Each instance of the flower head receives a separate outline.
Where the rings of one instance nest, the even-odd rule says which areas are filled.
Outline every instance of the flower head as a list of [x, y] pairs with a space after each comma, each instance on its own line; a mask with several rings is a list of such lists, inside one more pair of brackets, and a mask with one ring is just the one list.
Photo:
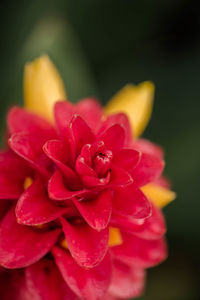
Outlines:
[[84, 299], [89, 300], [126, 298], [139, 296], [144, 286], [146, 268], [156, 265], [166, 258], [167, 253], [164, 235], [166, 230], [165, 223], [161, 210], [162, 206], [174, 199], [175, 195], [169, 188], [169, 183], [162, 175], [164, 165], [162, 148], [146, 140], [137, 138], [147, 124], [152, 109], [153, 95], [153, 83], [146, 82], [138, 86], [127, 86], [115, 95], [104, 110], [97, 100], [90, 98], [84, 99], [75, 104], [63, 100], [66, 96], [60, 74], [46, 55], [27, 65], [25, 69], [25, 108], [13, 107], [8, 114], [7, 121], [9, 133], [8, 148], [0, 152], [0, 219], [0, 262], [3, 274], [8, 275], [8, 269], [24, 269], [10, 271], [9, 281], [19, 283], [13, 287], [13, 299]]

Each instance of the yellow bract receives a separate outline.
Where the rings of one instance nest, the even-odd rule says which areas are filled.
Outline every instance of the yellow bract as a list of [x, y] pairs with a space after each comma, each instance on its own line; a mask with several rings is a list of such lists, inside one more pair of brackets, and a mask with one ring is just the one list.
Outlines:
[[126, 114], [129, 118], [131, 125], [134, 137], [140, 136], [145, 128], [151, 116], [153, 106], [154, 90], [154, 86], [152, 82], [146, 81], [136, 86], [129, 84], [123, 88], [116, 94], [111, 99], [106, 106], [105, 109], [106, 114], [110, 114], [122, 112]]
[[161, 208], [163, 207], [172, 201], [176, 198], [176, 193], [166, 188], [150, 183], [142, 187], [142, 190], [147, 197], [158, 207]]
[[24, 189], [27, 189], [33, 182], [32, 178], [30, 177], [26, 177], [24, 181]]
[[119, 229], [112, 227], [110, 227], [109, 232], [109, 243], [108, 241], [109, 247], [111, 247], [116, 246], [122, 244], [123, 241], [122, 240], [121, 234]]
[[25, 106], [28, 110], [41, 116], [53, 122], [53, 106], [56, 101], [66, 99], [66, 95], [64, 85], [59, 73], [54, 65], [48, 57], [45, 55], [40, 57], [32, 62], [26, 64], [24, 74], [24, 100]]

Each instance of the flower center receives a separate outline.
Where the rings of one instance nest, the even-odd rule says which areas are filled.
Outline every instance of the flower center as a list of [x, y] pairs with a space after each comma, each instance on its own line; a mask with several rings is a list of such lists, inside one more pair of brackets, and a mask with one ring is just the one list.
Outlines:
[[112, 159], [112, 152], [109, 150], [102, 150], [104, 151], [97, 152], [94, 158], [93, 159], [93, 168], [97, 174], [99, 178], [105, 177], [110, 168], [111, 163]]

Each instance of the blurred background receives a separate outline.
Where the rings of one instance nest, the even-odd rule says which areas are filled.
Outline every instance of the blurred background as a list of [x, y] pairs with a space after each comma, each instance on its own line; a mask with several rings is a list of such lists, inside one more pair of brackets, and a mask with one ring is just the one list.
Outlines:
[[64, 79], [70, 100], [75, 101], [86, 96], [94, 95], [98, 97], [102, 103], [106, 103], [111, 96], [124, 85], [129, 82], [136, 83], [146, 80], [152, 80], [156, 86], [155, 104], [153, 116], [144, 136], [163, 146], [166, 152], [166, 173], [172, 180], [174, 189], [178, 195], [176, 201], [164, 209], [168, 226], [169, 258], [161, 265], [153, 269], [149, 270], [147, 284], [143, 300], [200, 300], [200, 198], [199, 194], [200, 150], [200, 11], [198, 1], [192, 0], [81, 0], [7, 0], [0, 3], [0, 37], [1, 41], [0, 54], [0, 123], [1, 137], [5, 126], [5, 113], [12, 104], [22, 104], [22, 79], [24, 63], [44, 53], [48, 53], [59, 69]]

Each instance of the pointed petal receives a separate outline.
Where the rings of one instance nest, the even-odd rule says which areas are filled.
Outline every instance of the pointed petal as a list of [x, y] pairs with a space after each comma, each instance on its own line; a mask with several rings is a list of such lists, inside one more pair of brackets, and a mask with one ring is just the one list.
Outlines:
[[126, 114], [129, 118], [134, 136], [136, 137], [140, 136], [148, 123], [151, 115], [153, 105], [154, 89], [154, 85], [150, 82], [147, 81], [142, 83], [137, 86], [131, 85], [132, 84], [127, 85], [123, 88], [115, 95], [113, 97], [108, 103], [105, 109], [106, 114], [110, 114], [122, 112]]
[[55, 138], [56, 136], [56, 132], [54, 128], [49, 122], [35, 114], [31, 113], [24, 109], [19, 107], [13, 107], [9, 112], [7, 118], [8, 128], [10, 133], [12, 134], [22, 132], [26, 132], [33, 136], [39, 140], [40, 140], [43, 144], [45, 140]]
[[114, 260], [113, 263], [112, 279], [108, 290], [113, 296], [121, 298], [126, 298], [126, 299], [140, 296], [143, 291], [145, 282], [145, 270], [141, 268], [135, 268], [116, 260]]
[[63, 217], [61, 220], [65, 236], [69, 250], [77, 263], [81, 266], [87, 268], [92, 268], [99, 264], [103, 259], [107, 251], [108, 247], [109, 230], [107, 228], [99, 232], [98, 232], [85, 223], [81, 224], [69, 224]]
[[43, 224], [47, 223], [56, 219], [67, 212], [68, 208], [56, 206], [54, 202], [49, 199], [44, 186], [44, 182], [40, 179], [36, 179], [30, 187], [26, 189], [19, 199], [17, 203], [16, 210], [16, 215], [18, 223], [26, 225], [36, 225]]
[[24, 98], [26, 108], [31, 111], [53, 122], [53, 107], [56, 101], [66, 99], [66, 95], [64, 85], [62, 80], [56, 68], [48, 57], [49, 56], [44, 55], [32, 62], [26, 64], [24, 74]]
[[165, 259], [167, 255], [167, 250], [166, 243], [164, 239], [150, 240], [145, 240], [129, 234], [125, 233], [122, 235], [124, 243], [118, 246], [111, 248], [113, 254], [115, 258], [119, 260], [130, 266], [142, 268], [152, 267], [158, 264]]
[[87, 201], [79, 201], [74, 198], [73, 201], [79, 211], [87, 223], [94, 229], [98, 231], [100, 231], [106, 228], [110, 219], [112, 209], [111, 196], [111, 192], [110, 190], [106, 190], [101, 193], [98, 194], [94, 199], [90, 199]]
[[133, 149], [123, 148], [121, 149], [114, 155], [113, 162], [115, 164], [119, 167], [126, 170], [127, 171], [133, 170], [138, 164], [140, 162], [141, 156], [141, 152], [139, 152]]
[[58, 267], [64, 279], [72, 290], [82, 299], [93, 300], [104, 299], [104, 295], [109, 285], [111, 276], [111, 263], [109, 255], [107, 254], [101, 263], [97, 267], [87, 270], [78, 266], [71, 256], [68, 252], [57, 247], [53, 247], [53, 254], [55, 258]]
[[112, 150], [110, 151], [116, 152], [120, 150], [124, 145], [125, 137], [125, 133], [124, 128], [120, 125], [119, 124], [115, 124], [107, 129], [101, 134], [99, 135], [98, 139], [99, 141], [103, 141], [107, 149]]
[[94, 140], [94, 135], [91, 129], [90, 128], [82, 118], [78, 115], [74, 115], [70, 124], [70, 127], [72, 130], [75, 141], [76, 147], [76, 152], [79, 153], [80, 153], [82, 147], [86, 144], [91, 144]]
[[48, 168], [49, 164], [49, 160], [45, 155], [42, 150], [41, 144], [39, 143], [38, 142], [37, 138], [33, 137], [28, 134], [24, 133], [15, 133], [17, 134], [13, 134], [9, 140], [9, 144], [12, 150], [21, 157], [30, 163], [30, 165], [36, 169], [44, 175], [48, 177], [49, 175]]
[[132, 134], [130, 125], [129, 120], [126, 114], [122, 113], [117, 113], [115, 114], [109, 115], [104, 122], [101, 127], [100, 132], [102, 132], [109, 128], [110, 127], [116, 124], [118, 124], [123, 127], [123, 128], [125, 132], [125, 146], [129, 146], [132, 141]]
[[0, 152], [0, 199], [16, 199], [20, 196], [24, 189], [24, 181], [26, 177], [30, 174], [30, 170], [25, 162], [13, 152], [9, 150], [8, 151], [4, 151]]
[[133, 183], [133, 180], [130, 174], [126, 171], [122, 169], [117, 167], [117, 166], [112, 165], [111, 168], [111, 172], [110, 181], [107, 186], [110, 188], [111, 187], [124, 187]]
[[121, 215], [128, 216], [138, 219], [145, 218], [149, 217], [151, 214], [151, 205], [150, 203], [144, 194], [133, 184], [128, 186], [121, 189], [120, 188], [115, 191], [112, 203], [113, 203], [113, 211]]
[[12, 269], [24, 267], [34, 263], [40, 259], [46, 254], [47, 254], [55, 243], [60, 233], [60, 229], [57, 229], [49, 231], [40, 231], [17, 223], [15, 213], [13, 207], [7, 214], [2, 221], [0, 227], [0, 263], [3, 267]]
[[176, 197], [176, 193], [168, 189], [158, 185], [151, 183], [148, 184], [142, 187], [142, 190], [147, 197], [158, 207], [161, 208], [165, 206], [175, 199]]
[[148, 240], [155, 240], [161, 238], [166, 232], [166, 226], [164, 218], [162, 212], [152, 204], [152, 212], [151, 216], [145, 219], [138, 219], [127, 216], [117, 213], [113, 210], [114, 212], [113, 211], [111, 222], [112, 226], [115, 226], [126, 232]]
[[64, 183], [62, 174], [58, 171], [55, 171], [55, 172], [50, 179], [48, 185], [48, 189], [49, 197], [54, 200], [64, 200], [71, 199], [76, 196], [80, 196], [86, 193], [86, 190], [84, 189], [76, 191], [70, 190], [66, 187]]
[[67, 285], [63, 279], [58, 269], [52, 260], [48, 259], [44, 259], [30, 266], [25, 268], [25, 274], [27, 289], [32, 298], [29, 299], [43, 300], [45, 299], [52, 300], [78, 300], [77, 297]]
[[159, 158], [146, 153], [142, 153], [141, 158], [139, 163], [130, 173], [133, 179], [135, 184], [140, 187], [150, 182], [155, 180], [160, 177], [161, 173], [163, 172], [164, 166], [164, 161]]
[[96, 99], [92, 98], [85, 98], [78, 102], [78, 103], [76, 106], [76, 110], [78, 114], [80, 114], [83, 118], [87, 120], [89, 126], [95, 130], [95, 132], [97, 132], [101, 124], [102, 114], [103, 116], [103, 110], [100, 104]]
[[164, 155], [164, 151], [163, 150], [160, 146], [156, 144], [151, 142], [148, 140], [141, 138], [139, 139], [137, 139], [132, 145], [135, 150], [139, 151], [144, 152], [153, 156], [157, 157], [161, 159], [163, 159]]

